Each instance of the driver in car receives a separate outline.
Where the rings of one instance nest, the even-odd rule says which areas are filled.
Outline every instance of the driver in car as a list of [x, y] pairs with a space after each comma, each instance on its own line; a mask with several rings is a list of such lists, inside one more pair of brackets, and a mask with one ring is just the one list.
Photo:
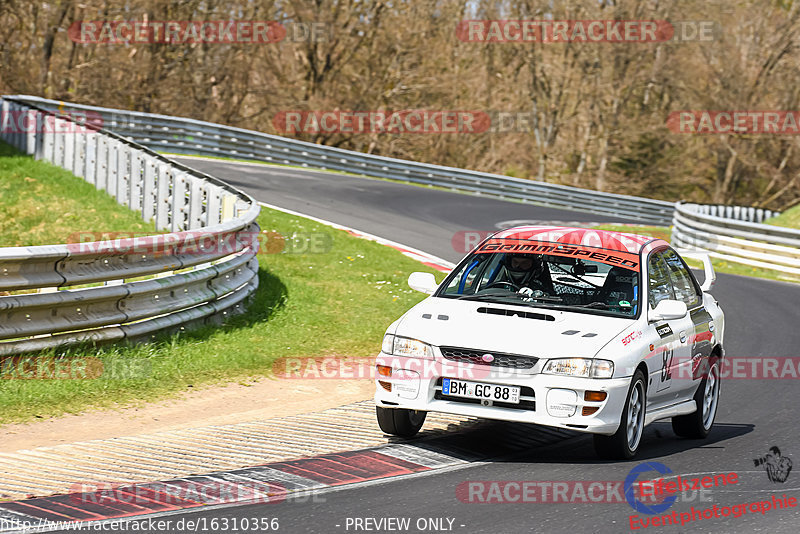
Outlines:
[[503, 263], [503, 272], [497, 280], [506, 280], [515, 286], [517, 291], [523, 293], [534, 296], [553, 295], [554, 290], [549, 270], [540, 255], [526, 254], [506, 254]]

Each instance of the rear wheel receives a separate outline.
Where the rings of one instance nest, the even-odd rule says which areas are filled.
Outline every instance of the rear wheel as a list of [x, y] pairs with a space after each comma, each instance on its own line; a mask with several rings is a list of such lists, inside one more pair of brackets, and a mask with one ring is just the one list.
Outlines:
[[638, 450], [644, 428], [646, 399], [645, 379], [641, 370], [637, 370], [633, 376], [623, 411], [620, 424], [618, 430], [612, 436], [600, 435], [594, 435], [594, 447], [598, 456], [605, 459], [632, 459]]
[[409, 438], [417, 434], [423, 425], [428, 412], [423, 411], [395, 408], [384, 408], [376, 405], [376, 413], [379, 426], [384, 433]]
[[699, 439], [706, 438], [712, 429], [716, 414], [720, 391], [719, 359], [715, 357], [710, 361], [708, 371], [702, 380], [694, 396], [697, 409], [694, 413], [672, 418], [673, 431], [680, 437]]

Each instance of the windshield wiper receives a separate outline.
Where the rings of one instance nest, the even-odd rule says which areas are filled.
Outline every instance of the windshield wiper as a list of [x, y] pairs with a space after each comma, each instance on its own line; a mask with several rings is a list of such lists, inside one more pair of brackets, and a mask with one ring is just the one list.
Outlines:
[[599, 309], [603, 309], [605, 310], [610, 308], [611, 307], [607, 304], [603, 302], [596, 301], [588, 304], [578, 306], [584, 308]]
[[462, 295], [455, 298], [458, 300], [481, 300], [489, 298], [509, 298], [515, 295], [513, 294], [508, 294], [504, 295], [500, 294], [470, 294], [466, 295]]

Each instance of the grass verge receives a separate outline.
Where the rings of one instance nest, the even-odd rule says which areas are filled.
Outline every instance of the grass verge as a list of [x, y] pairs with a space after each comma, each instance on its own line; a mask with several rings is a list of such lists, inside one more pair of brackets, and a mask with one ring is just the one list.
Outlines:
[[784, 211], [779, 216], [769, 219], [764, 223], [773, 225], [796, 229], [800, 228], [800, 205], [797, 205]]

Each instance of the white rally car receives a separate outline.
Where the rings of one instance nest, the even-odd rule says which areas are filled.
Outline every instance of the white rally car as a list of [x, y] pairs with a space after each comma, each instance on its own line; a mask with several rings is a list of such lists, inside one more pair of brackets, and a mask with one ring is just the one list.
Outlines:
[[596, 452], [604, 458], [632, 458], [637, 452], [645, 425], [669, 417], [676, 435], [704, 439], [713, 426], [719, 398], [724, 316], [716, 300], [708, 292], [716, 279], [708, 256], [702, 257], [706, 276], [702, 287], [679, 254], [665, 241], [637, 235], [576, 228], [527, 226], [503, 230], [482, 241], [438, 286], [430, 273], [412, 273], [408, 285], [432, 296], [417, 304], [387, 329], [377, 361], [375, 402], [380, 429], [389, 434], [411, 437], [421, 429], [428, 411], [538, 424], [593, 433]]

